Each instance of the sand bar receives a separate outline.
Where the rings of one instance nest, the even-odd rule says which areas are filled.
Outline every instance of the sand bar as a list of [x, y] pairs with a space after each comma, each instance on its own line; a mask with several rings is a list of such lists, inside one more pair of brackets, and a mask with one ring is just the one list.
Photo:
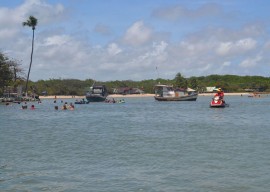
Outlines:
[[[65, 95], [61, 95], [53, 96], [55, 95], [51, 95], [49, 96], [41, 96], [38, 98], [43, 99], [75, 99], [82, 99], [86, 97], [84, 96], [77, 96]], [[127, 95], [115, 94], [111, 94], [113, 95], [109, 95], [108, 98], [130, 98], [147, 97], [154, 97], [154, 94], [139, 94]], [[225, 93], [225, 96], [247, 96], [251, 94], [252, 93]], [[200, 93], [199, 96], [212, 96], [216, 93]]]
[[[79, 96], [63, 95], [59, 95], [53, 96], [55, 95], [50, 95], [48, 96], [39, 96], [40, 99], [82, 99], [86, 97], [84, 96]], [[127, 95], [115, 94], [111, 94], [113, 95], [109, 95], [108, 98], [124, 98], [141, 97], [154, 97], [154, 94], [139, 94]]]

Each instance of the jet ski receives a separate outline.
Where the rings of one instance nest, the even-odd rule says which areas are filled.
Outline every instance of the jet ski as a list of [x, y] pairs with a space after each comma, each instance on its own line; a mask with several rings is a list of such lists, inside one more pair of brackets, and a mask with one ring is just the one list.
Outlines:
[[229, 104], [225, 103], [225, 101], [218, 96], [215, 96], [210, 103], [210, 107], [213, 108], [224, 108], [229, 106]]

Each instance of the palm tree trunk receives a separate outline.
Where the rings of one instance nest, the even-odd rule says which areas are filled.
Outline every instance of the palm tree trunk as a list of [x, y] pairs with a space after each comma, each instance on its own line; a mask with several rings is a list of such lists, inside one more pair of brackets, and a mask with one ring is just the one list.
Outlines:
[[28, 88], [28, 84], [30, 72], [32, 63], [33, 52], [34, 46], [34, 29], [33, 29], [32, 44], [32, 48], [30, 62], [28, 73], [26, 82], [26, 86], [25, 91], [27, 97]]

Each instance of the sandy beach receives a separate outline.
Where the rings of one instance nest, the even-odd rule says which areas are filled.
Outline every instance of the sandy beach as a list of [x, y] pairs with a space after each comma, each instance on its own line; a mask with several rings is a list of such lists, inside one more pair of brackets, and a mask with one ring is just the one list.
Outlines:
[[[51, 95], [49, 96], [41, 96], [38, 98], [43, 99], [75, 99], [82, 99], [86, 97], [84, 96], [79, 96], [63, 95], [59, 95], [53, 96], [55, 95]], [[141, 94], [127, 95], [115, 94], [111, 94], [113, 95], [109, 95], [108, 98], [128, 98], [149, 97], [154, 97], [154, 94]], [[225, 96], [245, 96], [250, 95], [250, 93], [225, 93]], [[212, 96], [216, 93], [202, 93], [198, 95], [201, 96]]]
[[[41, 96], [38, 98], [43, 99], [82, 99], [86, 97], [84, 96], [79, 96], [63, 95], [59, 95], [53, 96], [55, 95], [51, 95], [47, 96]], [[113, 94], [114, 95], [109, 95], [108, 98], [124, 98], [141, 97], [154, 97], [154, 94], [139, 94], [129, 95]]]

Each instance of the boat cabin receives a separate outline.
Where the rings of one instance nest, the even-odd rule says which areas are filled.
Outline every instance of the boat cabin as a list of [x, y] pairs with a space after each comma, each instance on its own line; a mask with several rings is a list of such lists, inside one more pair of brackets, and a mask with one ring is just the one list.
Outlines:
[[89, 95], [91, 94], [92, 95], [99, 95], [103, 96], [107, 95], [107, 90], [105, 86], [103, 85], [99, 86], [94, 86], [90, 87], [90, 93], [86, 94]]
[[174, 86], [162, 85], [156, 85], [155, 88], [155, 95], [159, 97], [175, 97], [175, 93], [173, 87]]
[[154, 87], [155, 91], [155, 97], [154, 95], [155, 100], [160, 101], [196, 101], [198, 95], [196, 91], [192, 89], [189, 88], [185, 89], [174, 89], [173, 86], [169, 85], [161, 85], [159, 84]]

